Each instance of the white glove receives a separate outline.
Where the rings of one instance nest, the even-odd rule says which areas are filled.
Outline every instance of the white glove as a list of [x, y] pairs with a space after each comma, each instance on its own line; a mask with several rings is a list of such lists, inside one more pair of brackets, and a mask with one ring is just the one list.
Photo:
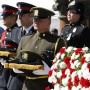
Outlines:
[[44, 70], [40, 69], [39, 70], [35, 70], [32, 72], [36, 75], [47, 75], [49, 70], [50, 70], [50, 67], [43, 61], [42, 61], [44, 66]]
[[23, 71], [13, 68], [13, 71], [16, 73], [21, 73], [19, 74], [25, 73]]
[[6, 60], [3, 60], [3, 58], [0, 58], [0, 62], [3, 66], [6, 62]]

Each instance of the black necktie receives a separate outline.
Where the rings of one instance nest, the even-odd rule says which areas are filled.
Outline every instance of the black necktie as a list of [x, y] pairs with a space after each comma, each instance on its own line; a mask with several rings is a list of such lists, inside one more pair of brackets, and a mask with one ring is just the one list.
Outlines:
[[26, 35], [26, 31], [25, 29], [23, 34]]

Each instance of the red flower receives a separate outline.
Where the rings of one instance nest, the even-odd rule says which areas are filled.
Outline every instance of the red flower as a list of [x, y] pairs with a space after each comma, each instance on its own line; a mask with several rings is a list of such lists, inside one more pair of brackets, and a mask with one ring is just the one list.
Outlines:
[[68, 88], [71, 89], [72, 85], [73, 85], [71, 79], [71, 77], [68, 81]]
[[55, 73], [57, 70], [58, 69], [54, 69]]
[[78, 86], [79, 80], [78, 76], [75, 76], [74, 81], [74, 86]]
[[53, 70], [50, 70], [48, 73], [49, 78], [52, 74]]
[[50, 86], [48, 86], [44, 89], [46, 90], [50, 90]]
[[80, 83], [82, 86], [83, 87], [88, 88], [90, 85], [90, 83], [88, 79], [84, 79], [83, 76], [80, 81]]
[[65, 49], [66, 48], [61, 48], [59, 52], [62, 54], [63, 52], [64, 54]]
[[60, 83], [60, 79], [57, 79], [57, 83]]
[[89, 70], [90, 73], [90, 64], [89, 62], [87, 66]]
[[64, 60], [65, 63], [68, 64], [71, 58], [68, 56], [69, 57], [65, 57]]
[[61, 79], [66, 77], [65, 73], [66, 69], [62, 69], [62, 76], [59, 78]]
[[86, 58], [84, 57], [82, 57], [81, 61], [80, 61], [83, 66], [84, 63]]
[[77, 55], [78, 54], [82, 51], [82, 48], [77, 48], [77, 50], [75, 50], [75, 54]]
[[71, 75], [75, 70], [76, 69], [69, 68], [70, 72]]

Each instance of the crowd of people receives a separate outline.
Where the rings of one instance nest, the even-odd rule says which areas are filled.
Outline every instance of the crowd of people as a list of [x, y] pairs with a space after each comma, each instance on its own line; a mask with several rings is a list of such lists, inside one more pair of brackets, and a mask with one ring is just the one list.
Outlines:
[[[38, 7], [29, 3], [23, 2], [17, 2], [17, 8], [6, 4], [3, 4], [2, 7], [3, 11], [1, 15], [2, 15], [3, 19], [3, 24], [7, 27], [6, 30], [0, 30], [1, 31], [0, 40], [0, 48], [4, 48], [5, 51], [9, 49], [12, 52], [14, 48], [16, 51], [16, 55], [14, 59], [6, 61], [4, 64], [7, 63], [13, 65], [13, 66], [13, 68], [4, 68], [2, 64], [1, 63], [0, 74], [0, 90], [45, 90], [45, 88], [49, 86], [52, 87], [53, 87], [48, 81], [48, 72], [52, 64], [52, 60], [53, 60], [56, 54], [60, 49], [60, 48], [65, 47], [71, 46], [79, 48], [82, 47], [86, 46], [89, 48], [90, 48], [90, 44], [88, 40], [90, 39], [90, 31], [87, 27], [82, 24], [82, 22], [84, 19], [83, 13], [84, 9], [84, 7], [82, 3], [76, 2], [72, 2], [68, 5], [67, 10], [67, 18], [69, 22], [70, 23], [66, 25], [63, 27], [60, 37], [58, 34], [58, 30], [55, 28], [50, 32], [51, 17], [55, 15], [55, 13], [54, 12], [44, 8], [40, 7]], [[23, 65], [31, 65], [32, 67], [28, 69], [20, 68]], [[37, 66], [40, 65], [44, 67], [44, 69], [39, 69], [39, 68], [35, 70], [35, 66]], [[18, 18], [19, 18], [21, 25], [22, 26], [18, 26], [18, 25], [16, 22]], [[15, 64], [16, 65], [16, 63], [18, 68], [14, 67]], [[17, 45], [19, 46], [15, 46], [15, 43]], [[32, 69], [32, 70], [29, 69], [33, 68]], [[14, 44], [11, 43], [13, 43], [14, 41]]]

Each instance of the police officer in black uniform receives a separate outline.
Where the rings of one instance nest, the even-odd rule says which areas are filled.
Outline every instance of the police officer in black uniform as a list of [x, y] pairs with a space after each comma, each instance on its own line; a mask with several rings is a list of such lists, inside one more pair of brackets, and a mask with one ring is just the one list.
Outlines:
[[90, 42], [88, 41], [90, 38], [90, 31], [87, 27], [82, 24], [82, 22], [84, 19], [84, 14], [83, 16], [84, 12], [84, 5], [82, 3], [73, 1], [68, 5], [67, 14], [67, 18], [69, 22], [69, 24], [67, 24], [63, 27], [62, 32], [62, 34], [66, 41], [68, 46], [73, 46], [78, 48], [86, 46], [90, 48]]
[[[3, 42], [4, 40], [7, 41], [8, 39], [13, 41], [14, 42], [18, 44], [20, 40], [21, 37], [19, 37], [19, 30], [18, 26], [16, 22], [17, 21], [17, 17], [16, 13], [18, 9], [14, 7], [9, 5], [3, 4], [2, 7], [3, 11], [1, 15], [3, 16], [3, 23], [7, 28], [6, 29], [2, 34], [0, 41], [0, 48], [3, 48], [5, 44]], [[0, 72], [1, 72], [0, 77], [0, 90], [7, 90], [7, 82], [10, 74], [9, 70], [7, 70], [2, 68]], [[7, 40], [5, 40], [6, 38]], [[9, 47], [9, 44], [8, 45]]]

